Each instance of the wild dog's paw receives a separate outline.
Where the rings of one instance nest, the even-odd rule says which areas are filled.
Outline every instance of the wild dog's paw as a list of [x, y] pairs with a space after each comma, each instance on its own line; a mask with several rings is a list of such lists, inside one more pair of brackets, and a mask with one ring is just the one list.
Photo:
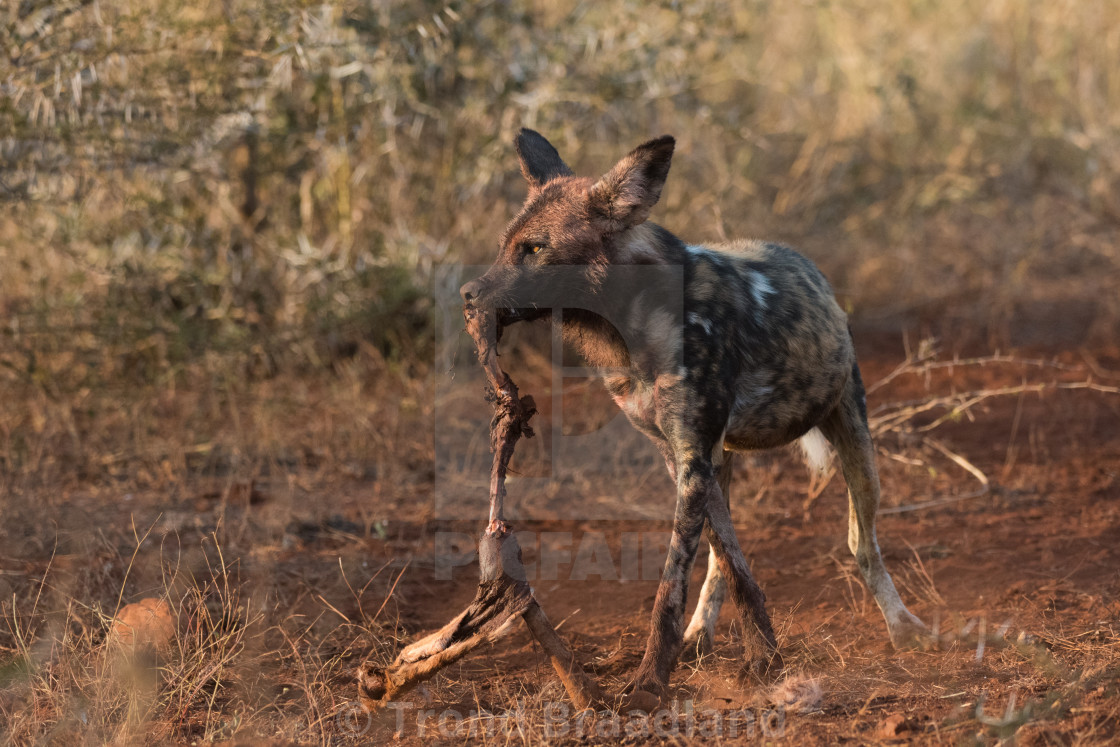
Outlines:
[[784, 661], [782, 655], [776, 650], [768, 652], [751, 655], [741, 668], [738, 675], [741, 682], [749, 686], [772, 683], [784, 670]]
[[685, 635], [679, 659], [684, 663], [696, 663], [712, 652], [714, 644], [714, 634], [711, 629], [702, 627], [694, 630], [690, 629]]
[[928, 627], [918, 618], [906, 610], [896, 621], [889, 625], [889, 634], [892, 645], [895, 650], [924, 650], [933, 647], [936, 643], [936, 639]]

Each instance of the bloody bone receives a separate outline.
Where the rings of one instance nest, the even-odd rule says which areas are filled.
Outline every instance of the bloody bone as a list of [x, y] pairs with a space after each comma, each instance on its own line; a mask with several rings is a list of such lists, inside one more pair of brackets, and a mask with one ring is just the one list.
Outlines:
[[491, 472], [490, 491], [490, 507], [488, 533], [494, 531], [504, 522], [503, 509], [506, 492], [505, 481], [508, 464], [517, 442], [521, 436], [531, 437], [533, 432], [528, 420], [537, 412], [532, 396], [518, 397], [518, 389], [507, 373], [502, 370], [498, 362], [497, 344], [498, 332], [496, 313], [481, 311], [468, 306], [464, 308], [467, 331], [475, 342], [479, 361], [486, 373], [494, 395], [495, 415], [491, 422], [491, 451], [494, 455]]
[[575, 706], [581, 710], [605, 702], [597, 684], [588, 676], [567, 644], [558, 635], [534, 597], [526, 579], [519, 547], [510, 527], [505, 523], [503, 513], [507, 467], [519, 437], [533, 435], [528, 422], [536, 410], [531, 396], [519, 397], [516, 386], [497, 361], [497, 321], [493, 312], [464, 307], [467, 330], [475, 342], [479, 358], [494, 394], [495, 414], [491, 422], [491, 449], [494, 457], [491, 472], [489, 522], [479, 548], [480, 582], [472, 604], [441, 629], [404, 648], [387, 669], [368, 662], [358, 669], [359, 695], [364, 706], [373, 709], [396, 698], [485, 643], [494, 642], [510, 631], [520, 615], [550, 660]]

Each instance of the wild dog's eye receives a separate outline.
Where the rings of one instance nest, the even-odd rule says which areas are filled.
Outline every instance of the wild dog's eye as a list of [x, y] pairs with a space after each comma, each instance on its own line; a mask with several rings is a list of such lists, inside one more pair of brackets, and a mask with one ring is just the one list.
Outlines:
[[535, 244], [536, 245], [531, 245], [527, 247], [527, 253], [535, 254], [539, 254], [545, 247], [543, 245]]

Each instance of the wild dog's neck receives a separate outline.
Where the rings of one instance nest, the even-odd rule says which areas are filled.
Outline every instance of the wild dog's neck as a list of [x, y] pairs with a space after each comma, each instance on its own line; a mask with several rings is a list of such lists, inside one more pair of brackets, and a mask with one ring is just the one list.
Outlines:
[[[646, 222], [619, 235], [609, 251], [611, 259], [602, 269], [600, 292], [609, 297], [601, 307], [610, 311], [605, 316], [582, 309], [564, 309], [563, 314], [563, 332], [565, 341], [577, 349], [590, 366], [601, 368], [630, 368], [635, 355], [646, 357], [642, 351], [629, 351], [627, 343], [648, 344], [651, 338], [646, 331], [620, 327], [646, 324], [650, 319], [648, 314], [636, 313], [633, 304], [643, 293], [658, 301], [673, 305], [672, 298], [684, 290], [681, 281], [674, 268], [686, 264], [687, 251], [684, 243], [670, 232], [654, 224]], [[667, 271], [645, 270], [627, 274], [623, 267], [664, 266]], [[664, 314], [658, 314], [661, 321], [668, 317]], [[664, 290], [656, 287], [664, 283]]]
[[575, 348], [590, 366], [597, 368], [628, 368], [630, 364], [630, 356], [623, 338], [616, 327], [601, 316], [582, 309], [564, 309], [562, 327], [564, 341]]

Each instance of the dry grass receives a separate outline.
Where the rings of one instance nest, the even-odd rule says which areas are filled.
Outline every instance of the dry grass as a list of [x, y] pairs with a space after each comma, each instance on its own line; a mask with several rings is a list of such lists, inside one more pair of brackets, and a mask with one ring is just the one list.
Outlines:
[[[432, 557], [423, 539], [440, 523], [410, 524], [399, 517], [417, 515], [418, 490], [357, 471], [347, 476], [340, 461], [222, 460], [211, 454], [203, 470], [165, 477], [161, 487], [181, 496], [171, 499], [132, 478], [121, 487], [57, 501], [65, 511], [55, 525], [32, 502], [37, 490], [23, 487], [11, 492], [11, 524], [42, 533], [39, 543], [26, 537], [3, 553], [5, 596], [0, 611], [4, 666], [0, 702], [10, 740], [19, 743], [59, 739], [83, 743], [248, 739], [333, 743], [393, 731], [388, 716], [371, 722], [354, 708], [352, 669], [369, 655], [388, 661], [401, 641], [458, 607], [446, 598], [422, 611], [426, 572], [411, 576], [403, 598], [399, 583], [413, 556]], [[799, 730], [818, 728], [828, 718], [871, 729], [903, 698], [937, 704], [945, 694], [943, 682], [927, 674], [937, 669], [966, 694], [932, 710], [943, 731], [1007, 737], [1088, 713], [1111, 735], [1107, 708], [1115, 683], [1115, 639], [1109, 631], [1038, 629], [1012, 646], [1021, 629], [983, 611], [939, 617], [950, 604], [928, 548], [909, 548], [910, 561], [891, 564], [906, 597], [937, 616], [940, 651], [895, 658], [874, 654], [878, 613], [837, 533], [836, 553], [823, 561], [844, 591], [837, 610], [807, 629], [796, 622], [806, 614], [795, 608], [777, 620], [789, 670], [818, 681], [824, 693], [822, 710], [796, 717]], [[901, 460], [902, 476], [885, 467], [884, 480], [912, 486], [891, 498], [891, 507], [925, 507], [929, 491], [969, 491], [962, 475], [945, 480], [941, 471], [958, 468], [943, 453], [924, 447], [924, 425], [941, 421], [941, 415], [907, 399], [915, 386], [946, 412], [976, 399], [976, 392], [1001, 392], [999, 376], [983, 388], [967, 388], [968, 372], [1001, 370], [1003, 380], [1026, 376], [1031, 392], [1061, 392], [1060, 385], [1085, 383], [1086, 369], [1070, 363], [999, 356], [953, 361], [914, 355], [873, 389], [894, 394], [879, 411], [891, 421], [878, 435]], [[615, 729], [644, 728], [624, 716], [564, 717], [562, 694], [542, 661], [517, 678], [506, 676], [508, 661], [536, 654], [527, 640], [513, 643], [452, 669], [420, 693], [415, 707], [462, 716], [461, 729], [487, 744], [521, 744], [576, 728], [609, 744]], [[106, 641], [108, 623], [121, 603], [146, 596], [166, 598], [178, 612], [177, 642], [169, 655], [138, 663], [123, 662]], [[737, 512], [779, 520], [810, 480], [791, 454], [762, 457], [749, 467], [756, 501], [737, 501]], [[685, 697], [704, 704], [731, 691], [741, 651], [734, 639], [681, 679]], [[582, 654], [608, 688], [621, 688], [640, 650], [644, 617], [637, 613], [613, 649], [583, 643]], [[1024, 681], [1017, 702], [993, 710], [969, 668], [992, 660], [1001, 680]], [[635, 489], [633, 480], [651, 469], [636, 463], [606, 484], [557, 485], [558, 502]], [[763, 690], [735, 704], [758, 715], [770, 708]], [[984, 417], [985, 399], [960, 410], [960, 419]], [[909, 689], [888, 698], [884, 683], [911, 681]], [[855, 637], [842, 626], [848, 615], [864, 621]], [[564, 628], [579, 641], [580, 617]], [[855, 700], [868, 707], [848, 713], [844, 704]], [[434, 721], [429, 736], [442, 734]]]
[[[297, 563], [288, 568], [273, 559], [260, 569], [254, 561], [267, 546], [258, 539], [251, 550], [219, 545], [214, 532], [193, 547], [172, 548], [174, 535], [155, 545], [151, 536], [142, 537], [116, 591], [116, 599], [148, 595], [169, 600], [178, 625], [171, 650], [126, 651], [104, 635], [115, 611], [108, 577], [101, 580], [109, 599], [78, 569], [63, 570], [52, 562], [27, 585], [2, 604], [4, 673], [0, 699], [5, 739], [14, 744], [63, 741], [70, 744], [134, 743], [140, 741], [215, 741], [246, 733], [294, 741], [327, 741], [339, 730], [337, 714], [350, 706], [351, 669], [366, 656], [388, 656], [395, 637], [377, 608], [362, 613], [362, 602], [387, 601], [392, 579], [384, 567], [347, 600], [357, 610], [353, 622], [323, 597], [326, 593], [342, 606], [345, 571]], [[118, 575], [110, 560], [103, 575]], [[366, 581], [368, 574], [351, 567], [351, 573]], [[146, 577], [143, 581], [128, 578], [131, 570]]]

